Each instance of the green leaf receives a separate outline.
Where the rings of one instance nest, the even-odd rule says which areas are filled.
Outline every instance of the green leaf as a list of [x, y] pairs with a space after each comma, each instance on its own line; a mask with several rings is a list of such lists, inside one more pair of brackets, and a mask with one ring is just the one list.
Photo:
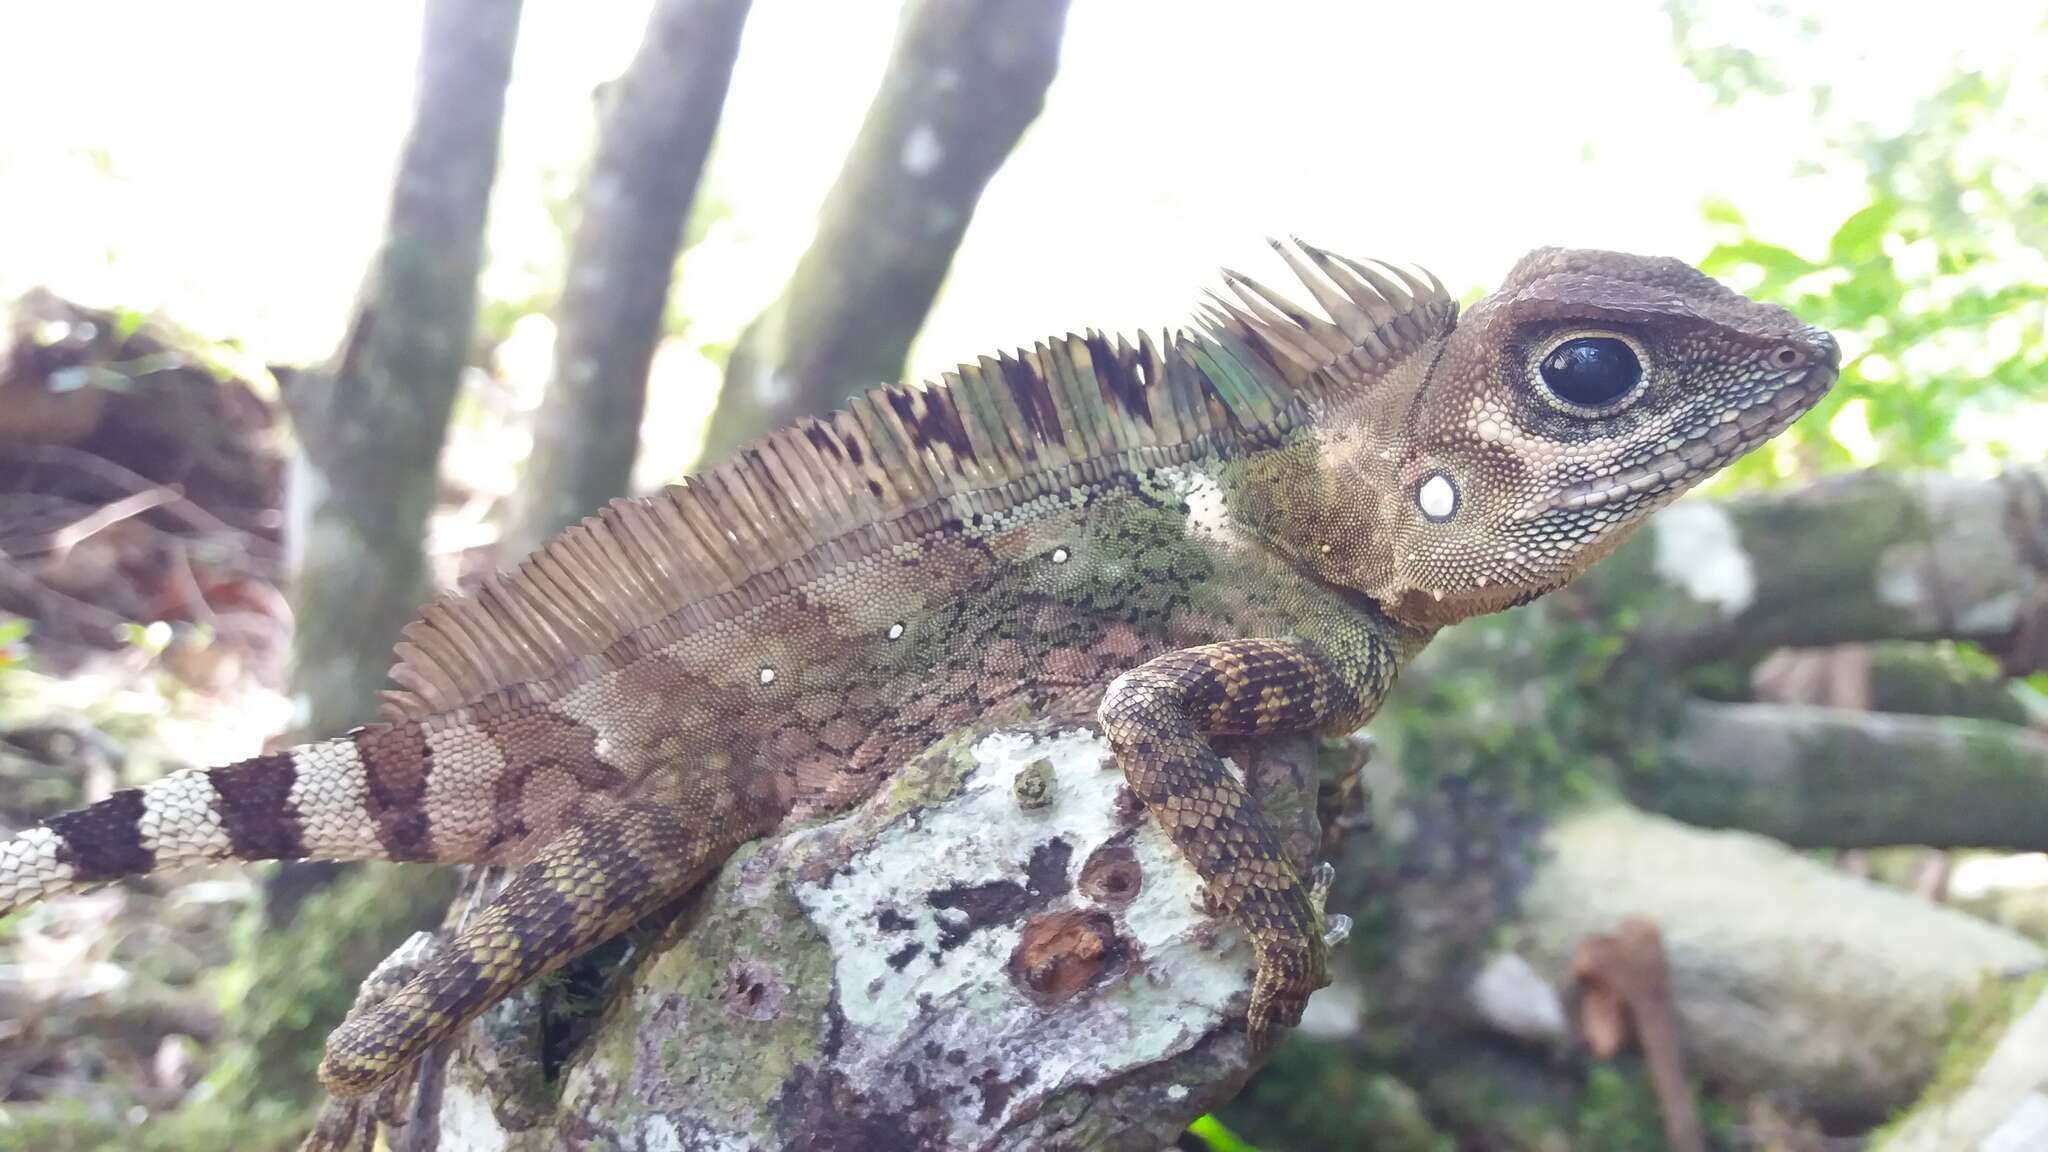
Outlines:
[[1829, 260], [1839, 264], [1853, 264], [1877, 259], [1883, 255], [1882, 240], [1889, 230], [1896, 211], [1896, 204], [1888, 199], [1881, 199], [1855, 212], [1838, 227], [1829, 242]]

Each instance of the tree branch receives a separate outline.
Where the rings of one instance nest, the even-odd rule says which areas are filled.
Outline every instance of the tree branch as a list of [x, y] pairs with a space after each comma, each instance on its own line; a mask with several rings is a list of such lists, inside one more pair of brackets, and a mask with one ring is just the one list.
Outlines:
[[1691, 703], [1655, 771], [1628, 779], [1627, 794], [1639, 804], [1700, 826], [1745, 828], [1802, 847], [1867, 847], [1904, 844], [2048, 851], [2048, 735], [1994, 721], [1867, 712], [1800, 705]]
[[1990, 481], [1931, 474], [1903, 475], [1873, 471], [1827, 478], [1797, 488], [1721, 501], [1692, 499], [1666, 510], [1611, 560], [1598, 566], [1566, 594], [1600, 607], [1655, 603], [1631, 633], [1636, 650], [1667, 664], [1690, 664], [1759, 654], [1774, 648], [1892, 640], [1960, 639], [1980, 643], [2007, 656], [2008, 671], [2022, 674], [2048, 665], [2048, 471], [2024, 468]]
[[[1055, 1135], [1077, 1147], [1155, 1150], [1238, 1087], [1250, 1068], [1241, 1025], [1253, 961], [1238, 932], [1201, 910], [1199, 881], [1151, 819], [1126, 797], [1105, 745], [1087, 729], [1040, 727], [950, 738], [894, 776], [881, 794], [842, 818], [763, 841], [732, 860], [704, 897], [656, 939], [643, 939], [590, 1037], [565, 1053], [556, 1092], [537, 1092], [549, 1028], [528, 996], [523, 1013], [498, 1013], [468, 1030], [439, 1081], [439, 1152], [553, 1149], [564, 1132], [593, 1145], [788, 1149], [825, 1147], [1026, 1149], [1044, 1147]], [[1305, 859], [1313, 845], [1314, 747], [1295, 740], [1240, 758]]]
[[1638, 916], [1656, 924], [1669, 958], [1671, 992], [1689, 1062], [1705, 1079], [1727, 1090], [1786, 1093], [1810, 1114], [1848, 1124], [1875, 1123], [1911, 1102], [1932, 1079], [1956, 1002], [1972, 995], [1986, 977], [2038, 969], [2048, 960], [2041, 947], [2017, 934], [1946, 907], [1821, 866], [1780, 845], [1747, 833], [1701, 831], [1616, 804], [1560, 819], [1543, 836], [1544, 859], [1507, 938], [1554, 989], [1568, 988], [1573, 958], [1584, 940]]

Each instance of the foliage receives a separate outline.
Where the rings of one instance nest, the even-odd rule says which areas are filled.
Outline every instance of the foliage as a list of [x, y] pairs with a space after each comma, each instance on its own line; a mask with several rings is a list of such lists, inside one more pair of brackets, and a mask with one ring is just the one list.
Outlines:
[[[2041, 101], [2021, 98], [2020, 86], [2044, 84], [2040, 68], [2004, 75], [1962, 68], [1915, 103], [1906, 131], [1842, 117], [1824, 74], [1728, 45], [1701, 44], [1694, 35], [1703, 14], [1688, 0], [1667, 0], [1681, 61], [1724, 103], [1773, 96], [1820, 126], [1823, 162], [1861, 167], [1869, 200], [1839, 221], [1823, 247], [1758, 236], [1736, 206], [1714, 199], [1704, 209], [1722, 237], [1700, 264], [1704, 270], [1834, 331], [1845, 347], [1842, 380], [1817, 412], [1772, 446], [1729, 470], [1734, 483], [1767, 482], [1792, 472], [1882, 463], [1898, 467], [1992, 466], [2045, 451], [2020, 430], [2048, 402], [2048, 187], [2034, 170], [2041, 149], [2022, 144], [2048, 137], [2048, 124], [2034, 123]], [[1787, 34], [1773, 41], [1783, 57], [1795, 57], [1822, 38], [1818, 25], [1778, 11]], [[2048, 26], [2037, 30], [2031, 58], [2048, 50]], [[1824, 77], [1801, 85], [1785, 79], [1793, 74]]]

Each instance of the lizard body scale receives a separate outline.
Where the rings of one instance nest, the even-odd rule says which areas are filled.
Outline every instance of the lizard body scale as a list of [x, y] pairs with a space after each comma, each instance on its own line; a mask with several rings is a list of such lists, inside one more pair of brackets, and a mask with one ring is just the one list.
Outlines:
[[896, 765], [968, 723], [1043, 715], [1096, 716], [1132, 788], [1205, 880], [1215, 909], [1246, 929], [1259, 962], [1247, 1027], [1260, 1044], [1325, 982], [1325, 917], [1251, 798], [1209, 747], [1208, 736], [1354, 729], [1374, 713], [1400, 669], [1443, 625], [1524, 602], [1562, 584], [1618, 544], [1649, 512], [1788, 425], [1832, 385], [1838, 356], [1829, 336], [1672, 260], [1549, 248], [1531, 253], [1464, 318], [1438, 282], [1297, 243], [1277, 247], [1321, 309], [1312, 311], [1232, 272], [1197, 330], [1131, 342], [1088, 333], [964, 366], [931, 388], [873, 388], [827, 418], [801, 422], [656, 495], [616, 502], [471, 594], [442, 597], [405, 630], [383, 718], [346, 736], [126, 790], [0, 843], [0, 912], [115, 877], [208, 860], [318, 857], [500, 864], [515, 869], [504, 891], [390, 998], [354, 1014], [330, 1039], [321, 1077], [338, 1096], [369, 1092], [488, 1005], [675, 899], [748, 839], [858, 802]]

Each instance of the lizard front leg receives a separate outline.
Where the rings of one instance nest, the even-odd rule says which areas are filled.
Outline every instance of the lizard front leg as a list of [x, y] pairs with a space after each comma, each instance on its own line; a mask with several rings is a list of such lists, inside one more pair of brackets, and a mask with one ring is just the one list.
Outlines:
[[682, 894], [724, 860], [735, 847], [762, 831], [750, 821], [693, 818], [689, 809], [636, 801], [606, 810], [561, 834], [519, 870], [479, 917], [396, 993], [368, 1011], [348, 1018], [331, 1036], [318, 1074], [336, 1097], [359, 1097], [402, 1070], [426, 1049], [528, 981], [556, 969]]
[[1109, 688], [1098, 713], [1102, 728], [1130, 785], [1205, 881], [1215, 910], [1232, 918], [1249, 936], [1258, 960], [1247, 1031], [1255, 1050], [1269, 1042], [1272, 1024], [1295, 1025], [1311, 992], [1327, 984], [1325, 928], [1320, 902], [1286, 859], [1278, 835], [1239, 780], [1230, 773], [1204, 736], [1350, 730], [1372, 712], [1391, 681], [1394, 662], [1389, 646], [1363, 621], [1320, 644], [1300, 639], [1256, 639], [1213, 644], [1164, 654], [1119, 677]]

